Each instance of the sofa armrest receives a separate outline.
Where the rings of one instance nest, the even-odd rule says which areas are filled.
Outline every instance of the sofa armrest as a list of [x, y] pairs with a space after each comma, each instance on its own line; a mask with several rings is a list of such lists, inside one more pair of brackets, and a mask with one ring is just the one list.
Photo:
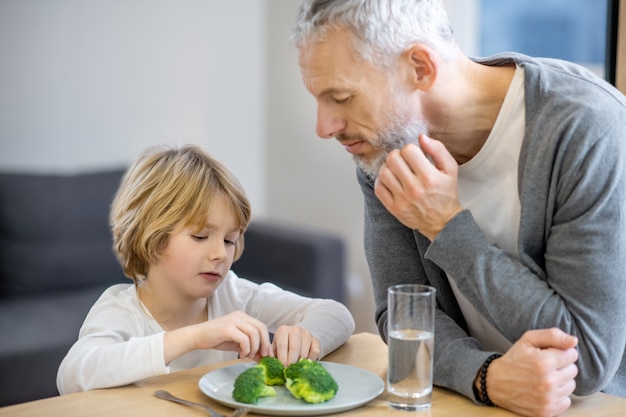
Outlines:
[[344, 241], [337, 236], [327, 233], [317, 232], [294, 226], [263, 221], [253, 221], [245, 234], [245, 247], [241, 258], [234, 263], [232, 269], [241, 277], [256, 282], [271, 282], [283, 288], [305, 296], [320, 298], [330, 298], [345, 303], [345, 278], [346, 258]]

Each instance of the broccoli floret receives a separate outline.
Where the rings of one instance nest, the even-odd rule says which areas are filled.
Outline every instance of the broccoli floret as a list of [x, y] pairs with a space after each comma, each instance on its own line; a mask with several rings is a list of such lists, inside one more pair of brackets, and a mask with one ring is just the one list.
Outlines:
[[274, 389], [264, 383], [264, 372], [258, 365], [247, 369], [238, 375], [234, 383], [232, 396], [236, 401], [244, 403], [253, 404], [257, 402], [259, 398], [263, 397], [276, 396], [276, 393]]
[[286, 387], [292, 394], [295, 397], [310, 403], [319, 403], [327, 401], [334, 398], [338, 390], [338, 385], [332, 376], [320, 363], [306, 359], [302, 359], [292, 364], [285, 369]]
[[257, 367], [259, 367], [263, 370], [264, 374], [264, 380], [265, 384], [270, 385], [284, 385], [286, 381], [284, 374], [285, 368], [280, 360], [275, 357], [268, 356], [260, 359]]

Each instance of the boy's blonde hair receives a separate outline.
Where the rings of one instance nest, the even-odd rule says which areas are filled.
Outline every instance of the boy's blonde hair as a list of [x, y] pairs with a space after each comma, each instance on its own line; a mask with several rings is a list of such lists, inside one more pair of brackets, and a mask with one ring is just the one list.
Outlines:
[[234, 176], [219, 162], [196, 146], [186, 146], [181, 148], [151, 148], [144, 152], [140, 158], [131, 165], [124, 175], [111, 207], [110, 222], [112, 229], [114, 251], [123, 268], [125, 274], [136, 283], [145, 278], [150, 264], [155, 262], [168, 242], [169, 235], [176, 227], [197, 228], [199, 232], [204, 226], [214, 200], [219, 195], [224, 196], [228, 201], [234, 213], [240, 229], [240, 235], [236, 242], [234, 260], [238, 259], [241, 255], [244, 245], [244, 233], [249, 223], [251, 214], [249, 202], [242, 187]]

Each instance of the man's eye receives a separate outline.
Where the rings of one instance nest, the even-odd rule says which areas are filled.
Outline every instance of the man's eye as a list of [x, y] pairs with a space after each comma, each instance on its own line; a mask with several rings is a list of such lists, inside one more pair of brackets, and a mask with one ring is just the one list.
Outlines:
[[338, 104], [344, 104], [348, 103], [351, 99], [353, 97], [349, 96], [345, 98], [333, 98], [334, 102]]

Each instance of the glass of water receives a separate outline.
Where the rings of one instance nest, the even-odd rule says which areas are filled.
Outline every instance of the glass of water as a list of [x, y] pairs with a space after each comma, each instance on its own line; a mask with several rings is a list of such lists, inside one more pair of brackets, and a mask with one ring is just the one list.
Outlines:
[[388, 365], [387, 388], [389, 406], [395, 409], [406, 411], [415, 411], [430, 408], [433, 384], [434, 325], [436, 288], [424, 285], [405, 284], [388, 287]]

